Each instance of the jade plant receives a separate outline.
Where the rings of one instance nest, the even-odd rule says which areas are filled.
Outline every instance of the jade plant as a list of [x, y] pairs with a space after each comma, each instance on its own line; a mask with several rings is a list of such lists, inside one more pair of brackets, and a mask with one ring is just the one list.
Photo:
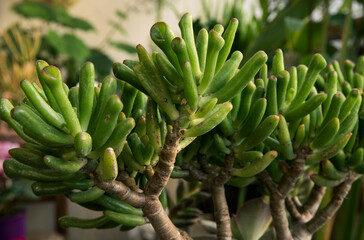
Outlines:
[[[191, 15], [187, 13], [180, 20], [181, 37], [176, 37], [170, 26], [163, 22], [154, 23], [150, 32], [151, 39], [162, 52], [149, 53], [143, 46], [137, 45], [138, 60], [127, 60], [113, 65], [113, 74], [97, 83], [93, 64], [87, 61], [80, 70], [79, 85], [70, 89], [63, 83], [60, 69], [41, 60], [36, 63], [40, 87], [25, 80], [20, 83], [26, 98], [15, 107], [6, 99], [1, 100], [0, 117], [10, 125], [25, 142], [22, 147], [9, 150], [12, 157], [4, 162], [5, 173], [11, 178], [25, 178], [33, 180], [32, 189], [37, 196], [64, 194], [72, 201], [88, 209], [102, 212], [101, 216], [94, 219], [81, 219], [76, 216], [65, 216], [59, 219], [61, 227], [100, 228], [120, 227], [123, 232], [139, 225], [151, 224], [160, 239], [192, 239], [184, 227], [194, 222], [188, 221], [202, 214], [191, 202], [208, 198], [208, 194], [190, 192], [189, 197], [177, 192], [177, 205], [171, 206], [165, 187], [171, 178], [178, 178], [191, 183], [193, 189], [207, 188], [213, 200], [215, 225], [209, 225], [216, 233], [218, 239], [258, 239], [271, 229], [276, 239], [308, 239], [333, 216], [340, 206], [354, 181], [364, 173], [363, 153], [364, 143], [363, 129], [364, 107], [362, 103], [364, 79], [364, 58], [360, 58], [356, 67], [350, 60], [341, 67], [336, 61], [328, 65], [320, 54], [313, 55], [308, 66], [302, 65], [285, 70], [283, 52], [277, 49], [269, 71], [267, 63], [268, 57], [263, 51], [257, 52], [241, 66], [243, 55], [240, 51], [230, 52], [239, 21], [232, 19], [226, 29], [218, 23], [209, 31], [201, 28], [195, 40]], [[225, 195], [225, 184], [242, 188], [251, 184], [261, 184], [261, 195], [268, 200], [271, 217], [264, 217], [260, 212], [266, 213], [265, 200], [242, 206], [249, 211], [240, 209], [236, 217], [230, 218], [229, 205]], [[318, 211], [327, 188], [334, 188], [331, 200]], [[261, 208], [254, 211], [254, 206]]]

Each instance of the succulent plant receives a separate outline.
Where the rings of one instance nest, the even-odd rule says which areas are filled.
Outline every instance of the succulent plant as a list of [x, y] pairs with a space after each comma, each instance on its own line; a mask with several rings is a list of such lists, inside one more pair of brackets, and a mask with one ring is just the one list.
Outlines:
[[[258, 239], [268, 227], [270, 218], [264, 209], [266, 225], [256, 233], [249, 231], [242, 233], [246, 227], [238, 227], [240, 219], [244, 225], [247, 220], [243, 210], [235, 217], [232, 230], [224, 188], [225, 184], [241, 187], [254, 183], [262, 183], [265, 187], [277, 239], [309, 239], [336, 212], [354, 181], [364, 173], [363, 152], [363, 112], [364, 58], [360, 58], [354, 73], [354, 63], [347, 61], [343, 73], [337, 61], [329, 66], [321, 55], [314, 54], [308, 66], [302, 65], [285, 70], [283, 51], [277, 50], [272, 62], [272, 71], [268, 70], [266, 53], [259, 51], [240, 67], [243, 54], [238, 51], [230, 53], [238, 23], [236, 19], [231, 20], [226, 30], [219, 24], [209, 31], [202, 29], [194, 39], [191, 14], [186, 13], [179, 22], [182, 37], [176, 37], [169, 26], [161, 21], [152, 26], [150, 34], [153, 41], [164, 53], [150, 53], [142, 46], [137, 44], [138, 60], [127, 60], [113, 65], [114, 76], [108, 76], [96, 86], [93, 64], [86, 62], [80, 71], [79, 87], [68, 88], [63, 84], [60, 70], [43, 61], [37, 61], [38, 77], [43, 89], [25, 80], [20, 84], [27, 98], [15, 108], [6, 98], [1, 100], [0, 115], [26, 142], [23, 146], [9, 151], [13, 159], [5, 160], [4, 169], [8, 177], [19, 177], [34, 180], [33, 191], [38, 195], [65, 194], [70, 200], [90, 209], [103, 211], [103, 215], [95, 219], [82, 219], [66, 216], [59, 220], [62, 227], [99, 228], [119, 227], [124, 231], [150, 222], [161, 239], [191, 239], [189, 235], [181, 229], [195, 222], [202, 214], [192, 202], [207, 196], [190, 194], [189, 198], [180, 193], [179, 203], [170, 207], [170, 216], [164, 210], [168, 205], [168, 197], [165, 188], [170, 178], [178, 178], [201, 183], [210, 190], [214, 205], [217, 239], [231, 239], [234, 233], [247, 238]], [[327, 187], [335, 188], [333, 197], [326, 207], [317, 211]], [[267, 203], [256, 201], [255, 205]]]

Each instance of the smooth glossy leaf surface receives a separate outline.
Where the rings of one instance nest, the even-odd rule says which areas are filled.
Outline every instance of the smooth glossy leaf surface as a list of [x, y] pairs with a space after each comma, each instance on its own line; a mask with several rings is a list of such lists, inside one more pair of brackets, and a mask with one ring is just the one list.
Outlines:
[[256, 198], [248, 201], [238, 209], [237, 215], [233, 217], [236, 222], [236, 224], [240, 231], [244, 240], [258, 240], [262, 236], [263, 236], [272, 220], [269, 204], [262, 198]]
[[85, 59], [90, 53], [90, 51], [83, 41], [75, 35], [67, 33], [63, 35], [59, 35], [57, 32], [53, 31], [49, 31], [47, 37], [46, 35], [46, 40], [49, 44], [51, 46], [55, 49], [57, 53], [66, 55], [73, 59], [78, 63], [82, 63]]

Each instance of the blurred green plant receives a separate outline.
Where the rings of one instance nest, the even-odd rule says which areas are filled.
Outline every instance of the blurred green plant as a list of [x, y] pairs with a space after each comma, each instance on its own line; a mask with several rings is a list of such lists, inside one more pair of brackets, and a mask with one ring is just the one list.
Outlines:
[[26, 30], [22, 29], [19, 25], [15, 25], [4, 31], [0, 37], [0, 95], [5, 97], [5, 96], [17, 102], [20, 101], [23, 96], [17, 89], [21, 79], [36, 79], [36, 74], [34, 66], [34, 62], [41, 46], [41, 35], [39, 29]]
[[[116, 20], [110, 19], [108, 23], [111, 28], [98, 47], [89, 47], [82, 38], [78, 37], [75, 31], [96, 31], [93, 25], [85, 19], [73, 16], [68, 12], [67, 8], [78, 1], [69, 1], [57, 0], [43, 1], [44, 0], [35, 1], [31, 0], [18, 3], [13, 5], [12, 9], [21, 16], [28, 19], [38, 19], [43, 23], [40, 29], [42, 33], [42, 46], [41, 50], [36, 56], [62, 66], [65, 68], [66, 72], [64, 81], [71, 87], [78, 81], [78, 70], [83, 62], [90, 61], [95, 63], [95, 70], [98, 77], [104, 76], [110, 73], [109, 67], [112, 63], [111, 59], [103, 50], [106, 46], [110, 46], [118, 50], [131, 54], [136, 54], [135, 46], [123, 41], [112, 39], [116, 33], [125, 36], [128, 34], [122, 23], [127, 20], [129, 14], [138, 12], [145, 8], [150, 7], [150, 3], [146, 1], [137, 1], [124, 5], [122, 10], [116, 10], [115, 13]], [[60, 26], [63, 30], [61, 34], [59, 30]]]
[[[70, 15], [66, 7], [55, 1], [43, 2], [25, 1], [13, 5], [12, 8], [16, 13], [25, 18], [30, 19], [36, 19], [41, 20], [42, 26], [40, 30], [42, 33], [42, 47], [37, 56], [62, 65], [66, 68], [65, 82], [70, 86], [72, 86], [76, 83], [79, 76], [75, 69], [78, 69], [83, 62], [88, 60], [92, 60], [103, 58], [96, 70], [97, 74], [104, 75], [106, 67], [112, 63], [111, 59], [105, 54], [97, 48], [91, 48], [79, 37], [75, 34], [74, 30], [87, 31], [93, 31], [95, 30], [91, 23], [86, 20]], [[59, 27], [64, 28], [64, 34], [58, 31]]]
[[[364, 14], [362, 10], [363, 8], [363, 1], [358, 0], [334, 1], [336, 0], [313, 1], [297, 0], [283, 1], [279, 0], [271, 1], [262, 0], [250, 4], [243, 0], [236, 0], [218, 1], [215, 5], [205, 0], [201, 0], [202, 12], [194, 21], [195, 29], [206, 28], [211, 30], [216, 23], [221, 23], [225, 28], [231, 18], [237, 18], [240, 23], [237, 33], [237, 36], [233, 46], [233, 50], [245, 49], [244, 56], [249, 57], [257, 51], [264, 50], [271, 57], [277, 48], [281, 48], [286, 54], [286, 64], [296, 65], [303, 61], [307, 64], [312, 54], [318, 52], [322, 54], [329, 61], [339, 58], [341, 65], [346, 58], [355, 61], [362, 54], [364, 50], [361, 44], [364, 36], [363, 25]], [[180, 15], [179, 10], [175, 10], [176, 15]], [[167, 0], [165, 6], [171, 7]]]

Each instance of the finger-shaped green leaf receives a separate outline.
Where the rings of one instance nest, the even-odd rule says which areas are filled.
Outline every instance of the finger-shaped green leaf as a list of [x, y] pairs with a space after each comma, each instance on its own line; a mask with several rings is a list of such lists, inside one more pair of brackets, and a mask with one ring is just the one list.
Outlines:
[[218, 104], [229, 100], [234, 97], [243, 90], [254, 77], [260, 69], [267, 61], [267, 56], [265, 52], [259, 51], [247, 61], [236, 75], [230, 80], [228, 84], [224, 86], [212, 95], [212, 97], [218, 97]]

